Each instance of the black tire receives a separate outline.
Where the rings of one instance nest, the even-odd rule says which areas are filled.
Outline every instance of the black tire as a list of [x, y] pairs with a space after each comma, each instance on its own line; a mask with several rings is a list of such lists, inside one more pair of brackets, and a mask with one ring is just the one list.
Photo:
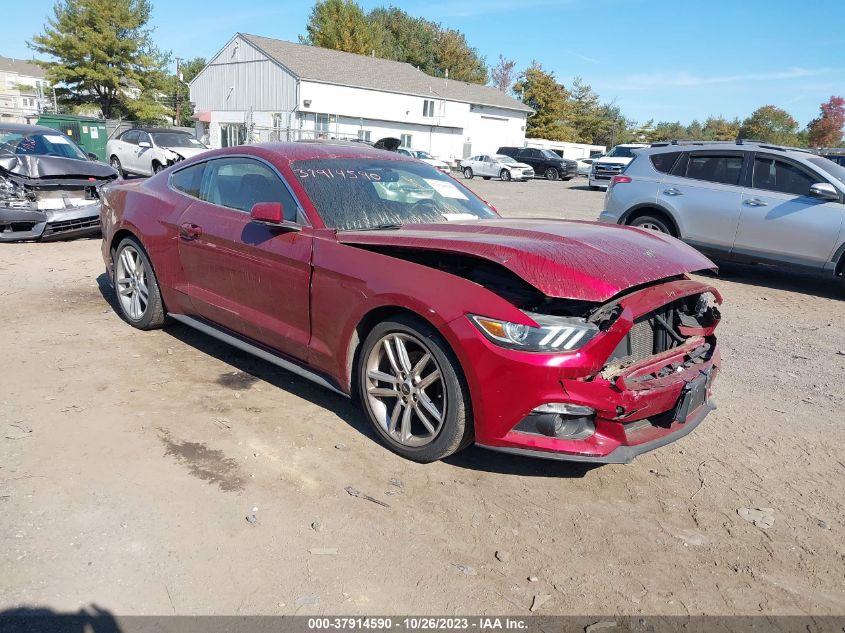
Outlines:
[[121, 162], [117, 156], [110, 156], [110, 166], [117, 171], [120, 178], [126, 178], [126, 174], [125, 170], [123, 170]]
[[674, 232], [671, 226], [667, 220], [661, 216], [644, 214], [645, 215], [639, 215], [628, 221], [628, 225], [631, 226], [652, 230], [670, 235], [674, 235]]
[[463, 170], [463, 175], [465, 179], [473, 179], [474, 175], [472, 169], [469, 167], [465, 167]]
[[508, 169], [502, 169], [500, 173], [500, 179], [503, 181], [510, 181], [511, 179], [511, 175]]
[[559, 173], [556, 168], [550, 167], [545, 170], [544, 174], [546, 179], [550, 181], [555, 181], [559, 179]]
[[[398, 315], [375, 326], [362, 343], [356, 365], [356, 389], [363, 411], [379, 438], [390, 450], [407, 459], [421, 463], [428, 463], [440, 460], [467, 447], [475, 439], [468, 387], [458, 362], [448, 344], [433, 327], [421, 319], [412, 316]], [[370, 382], [367, 376], [367, 362], [372, 353], [390, 333], [409, 336], [421, 343], [434, 359], [442, 377], [442, 384], [445, 388], [445, 413], [440, 427], [432, 440], [421, 446], [408, 446], [397, 441], [379, 421], [367, 395]]]
[[[159, 329], [163, 326], [166, 314], [154, 271], [147, 255], [143, 247], [135, 238], [127, 237], [122, 240], [112, 254], [115, 293], [121, 316], [132, 326], [138, 329], [145, 330]], [[140, 315], [133, 316], [124, 304], [121, 279], [118, 272], [124, 264], [120, 263], [123, 253], [131, 251], [138, 256], [136, 261], [143, 266], [147, 291], [147, 300]]]
[[157, 174], [164, 169], [164, 166], [157, 162], [158, 161], [153, 161], [152, 166], [152, 171], [153, 175]]

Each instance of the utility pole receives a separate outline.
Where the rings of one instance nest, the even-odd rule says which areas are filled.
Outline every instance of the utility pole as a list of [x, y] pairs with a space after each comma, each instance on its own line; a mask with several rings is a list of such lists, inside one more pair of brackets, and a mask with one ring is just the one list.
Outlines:
[[180, 66], [181, 58], [176, 57], [176, 74], [175, 97], [175, 124], [181, 124], [180, 107], [180, 98], [179, 100], [182, 77], [180, 70]]

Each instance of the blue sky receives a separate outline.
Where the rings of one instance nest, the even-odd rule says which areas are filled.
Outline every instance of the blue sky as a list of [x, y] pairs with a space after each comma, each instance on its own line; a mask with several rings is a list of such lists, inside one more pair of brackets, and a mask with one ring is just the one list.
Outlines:
[[[743, 118], [760, 105], [774, 104], [787, 109], [803, 126], [818, 114], [819, 104], [834, 94], [845, 95], [845, 3], [841, 0], [535, 0], [395, 0], [382, 2], [367, 0], [358, 2], [366, 9], [390, 4], [464, 32], [469, 42], [493, 63], [501, 52], [524, 68], [535, 58], [567, 85], [576, 74], [592, 85], [604, 100], [615, 100], [625, 115], [636, 120], [701, 120], [712, 114]], [[251, 0], [243, 4], [231, 0], [153, 0], [155, 36], [158, 46], [181, 57], [212, 56], [236, 30], [294, 41], [304, 29], [312, 3], [275, 0]], [[31, 58], [26, 42], [42, 28], [45, 17], [51, 13], [54, 0], [5, 1], [3, 11], [6, 26], [0, 45], [0, 56]]]

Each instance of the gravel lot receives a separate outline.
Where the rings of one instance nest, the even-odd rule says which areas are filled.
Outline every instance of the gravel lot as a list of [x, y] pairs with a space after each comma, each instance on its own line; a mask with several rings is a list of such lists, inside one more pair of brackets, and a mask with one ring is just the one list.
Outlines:
[[[0, 325], [5, 334], [0, 415], [0, 609], [29, 605], [71, 612], [92, 604], [116, 614], [527, 613], [537, 595], [541, 614], [842, 614], [845, 610], [845, 466], [843, 301], [835, 284], [752, 269], [728, 269], [709, 279], [725, 294], [721, 340], [724, 369], [716, 388], [719, 408], [694, 434], [625, 466], [598, 467], [516, 458], [473, 448], [445, 462], [422, 466], [401, 460], [376, 443], [356, 407], [347, 400], [178, 325], [147, 334], [132, 329], [115, 314], [96, 239], [65, 243], [0, 245]], [[469, 184], [506, 215], [595, 219], [604, 194], [585, 190], [584, 181], [509, 183], [475, 180]], [[744, 508], [763, 508], [774, 525], [746, 521]], [[390, 505], [385, 507], [346, 493], [349, 485]]]

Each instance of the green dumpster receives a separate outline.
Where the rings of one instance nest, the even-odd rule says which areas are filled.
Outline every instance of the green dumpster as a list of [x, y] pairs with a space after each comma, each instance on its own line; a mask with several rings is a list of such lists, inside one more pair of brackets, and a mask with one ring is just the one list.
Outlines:
[[108, 136], [104, 121], [96, 118], [71, 115], [42, 115], [36, 123], [60, 131], [76, 141], [86, 152], [95, 154], [100, 161], [106, 162], [106, 144]]

